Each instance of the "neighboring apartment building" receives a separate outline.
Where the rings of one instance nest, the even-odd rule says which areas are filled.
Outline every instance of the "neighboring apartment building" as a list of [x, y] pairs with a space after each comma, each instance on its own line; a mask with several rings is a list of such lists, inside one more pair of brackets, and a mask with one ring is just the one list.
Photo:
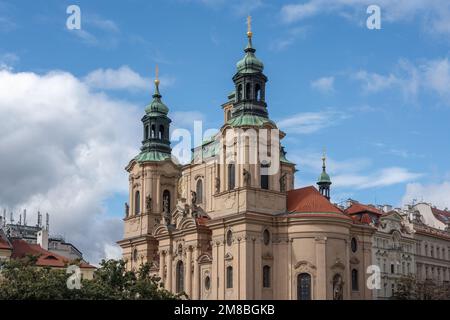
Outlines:
[[441, 210], [427, 203], [419, 203], [408, 207], [407, 213], [409, 221], [411, 221], [415, 231], [414, 237], [416, 241], [416, 250], [417, 276], [419, 280], [432, 280], [439, 283], [446, 282], [450, 282], [450, 231], [449, 227], [450, 221], [450, 211], [446, 210]]
[[8, 225], [6, 222], [5, 215], [0, 219], [0, 260], [20, 259], [30, 255], [37, 256], [36, 267], [49, 267], [53, 269], [66, 269], [68, 265], [75, 264], [79, 266], [81, 270], [82, 277], [86, 279], [92, 279], [96, 268], [82, 259], [82, 253], [71, 244], [65, 242], [63, 238], [59, 237], [49, 237], [48, 230], [49, 226], [47, 217], [46, 227], [42, 227], [40, 214], [38, 214], [38, 222], [36, 226], [30, 226], [26, 225], [26, 220], [20, 219], [18, 224], [14, 224], [13, 217]]

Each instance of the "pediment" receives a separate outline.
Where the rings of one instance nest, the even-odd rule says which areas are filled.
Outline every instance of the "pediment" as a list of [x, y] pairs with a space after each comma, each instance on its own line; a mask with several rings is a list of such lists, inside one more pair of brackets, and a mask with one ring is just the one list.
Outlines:
[[345, 270], [345, 266], [338, 257], [335, 262], [331, 267], [331, 269], [338, 269]]
[[360, 262], [358, 258], [354, 256], [350, 259], [350, 263], [353, 264], [359, 264]]
[[225, 256], [224, 259], [227, 260], [233, 260], [233, 258], [232, 254], [228, 252]]
[[199, 264], [208, 264], [212, 263], [212, 258], [209, 254], [205, 253], [206, 254], [201, 255], [198, 259]]
[[303, 260], [298, 262], [294, 265], [295, 270], [296, 269], [298, 269], [302, 267], [307, 267], [312, 269], [316, 269], [316, 267], [311, 263], [307, 261]]

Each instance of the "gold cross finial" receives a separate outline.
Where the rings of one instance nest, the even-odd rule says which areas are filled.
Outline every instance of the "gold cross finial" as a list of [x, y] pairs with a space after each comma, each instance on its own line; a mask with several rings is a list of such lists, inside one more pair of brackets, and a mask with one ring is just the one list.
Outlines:
[[248, 29], [247, 34], [250, 39], [252, 37], [251, 24], [251, 18], [250, 14], [247, 18], [247, 25]]
[[323, 150], [323, 154], [322, 159], [323, 163], [323, 167], [325, 170], [326, 163], [325, 165], [326, 157], [326, 150], [324, 146]]
[[158, 85], [159, 85], [159, 70], [158, 65], [156, 65], [155, 70], [155, 84]]

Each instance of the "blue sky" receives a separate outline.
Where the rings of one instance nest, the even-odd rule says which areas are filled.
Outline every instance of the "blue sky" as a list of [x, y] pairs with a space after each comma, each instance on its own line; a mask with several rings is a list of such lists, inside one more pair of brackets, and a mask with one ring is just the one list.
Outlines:
[[[82, 196], [70, 198], [71, 210], [85, 221], [91, 214], [102, 224], [115, 224], [110, 239], [120, 237], [123, 204], [127, 199], [127, 179], [124, 168], [131, 156], [138, 152], [141, 135], [140, 117], [153, 92], [154, 65], [159, 65], [163, 98], [177, 127], [192, 129], [193, 119], [202, 120], [205, 128], [219, 128], [223, 118], [220, 106], [233, 89], [232, 76], [246, 44], [246, 15], [252, 14], [255, 53], [265, 64], [264, 72], [269, 79], [266, 97], [270, 116], [288, 134], [284, 141], [289, 159], [297, 163], [296, 187], [314, 184], [321, 169], [321, 152], [326, 147], [328, 158], [328, 170], [333, 181], [332, 197], [337, 203], [350, 197], [366, 203], [401, 205], [413, 199], [431, 201], [442, 207], [450, 206], [449, 130], [450, 108], [450, 65], [449, 61], [450, 5], [445, 1], [368, 1], [364, 0], [346, 1], [188, 0], [114, 2], [110, 1], [55, 1], [0, 1], [0, 67], [12, 81], [21, 81], [18, 76], [23, 73], [34, 76], [32, 85], [61, 85], [61, 92], [79, 86], [88, 101], [95, 97], [106, 103], [104, 108], [78, 109], [75, 102], [72, 116], [61, 118], [67, 130], [46, 137], [44, 141], [64, 140], [64, 144], [48, 143], [56, 155], [60, 146], [70, 142], [77, 147], [60, 158], [71, 162], [71, 152], [78, 152], [85, 146], [97, 157], [85, 168], [76, 160], [71, 167], [71, 178], [85, 182], [81, 186], [89, 186], [91, 181], [108, 180], [92, 194], [97, 197], [81, 204], [74, 202]], [[71, 220], [58, 211], [66, 211], [64, 203], [56, 208], [47, 198], [59, 192], [51, 187], [35, 188], [22, 197], [8, 197], [9, 184], [0, 189], [0, 204], [14, 210], [27, 206], [34, 210], [47, 210], [66, 219], [54, 228], [64, 233]], [[62, 103], [56, 100], [47, 113], [39, 113], [40, 105], [31, 88], [26, 103], [40, 117], [34, 124], [51, 125], [52, 113], [71, 107], [71, 102]], [[369, 30], [366, 26], [367, 6], [374, 3], [381, 7], [382, 30]], [[82, 30], [66, 29], [66, 7], [76, 3], [81, 9]], [[118, 250], [100, 247], [88, 254], [94, 259]], [[96, 123], [77, 119], [82, 111], [84, 117], [95, 112]], [[22, 167], [11, 173], [11, 180], [24, 178]], [[95, 147], [100, 140], [102, 145], [115, 145], [101, 154]], [[103, 136], [107, 131], [114, 132], [110, 137], [93, 142], [96, 132]], [[20, 105], [14, 105], [19, 115], [17, 125], [24, 123]], [[17, 146], [7, 154], [23, 154], [24, 150]], [[7, 106], [7, 99], [0, 96], [0, 108]], [[45, 169], [57, 167], [64, 171], [64, 165], [50, 166]], [[66, 138], [67, 131], [79, 132]], [[91, 233], [103, 233], [99, 226]], [[32, 172], [31, 161], [24, 165]], [[52, 76], [62, 78], [51, 83]], [[52, 180], [59, 176], [52, 172]], [[6, 154], [6, 146], [0, 154]]]

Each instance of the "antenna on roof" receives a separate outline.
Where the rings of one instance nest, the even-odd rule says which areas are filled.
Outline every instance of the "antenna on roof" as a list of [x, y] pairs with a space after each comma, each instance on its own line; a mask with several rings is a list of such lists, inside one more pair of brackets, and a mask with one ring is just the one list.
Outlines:
[[40, 212], [41, 211], [38, 211], [37, 222], [37, 226], [40, 227], [41, 227], [42, 223], [42, 216]]
[[48, 233], [49, 230], [49, 215], [47, 211], [46, 216], [46, 229]]

